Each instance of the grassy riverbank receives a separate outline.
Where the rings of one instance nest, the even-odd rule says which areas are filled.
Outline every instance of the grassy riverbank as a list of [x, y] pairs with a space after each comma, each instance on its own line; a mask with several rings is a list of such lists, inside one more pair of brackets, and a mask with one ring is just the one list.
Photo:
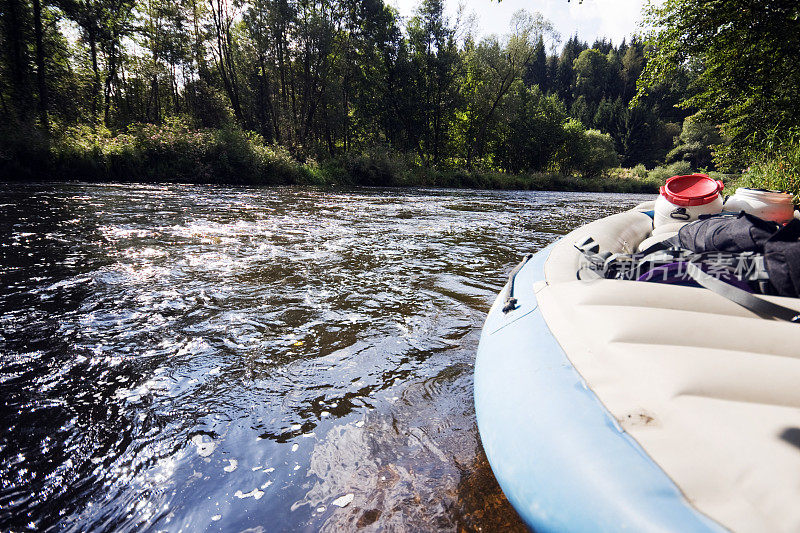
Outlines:
[[794, 131], [782, 138], [774, 134], [766, 141], [763, 151], [753, 157], [753, 162], [749, 170], [737, 182], [737, 186], [761, 188], [785, 191], [792, 193], [796, 205], [800, 204], [800, 131]]
[[558, 190], [612, 192], [657, 192], [659, 180], [648, 171], [617, 169], [595, 170], [591, 172], [545, 172], [514, 174], [493, 171], [424, 166], [413, 158], [381, 149], [357, 155], [349, 155], [320, 162], [309, 159], [300, 162], [282, 148], [266, 144], [258, 135], [235, 128], [209, 129], [192, 129], [178, 122], [164, 125], [140, 125], [124, 133], [113, 135], [106, 130], [81, 127], [46, 136], [36, 129], [5, 131], [0, 146], [0, 179], [11, 181], [61, 180], [209, 183], [255, 185], [281, 185], [300, 184], [330, 186], [364, 185], [377, 186]]

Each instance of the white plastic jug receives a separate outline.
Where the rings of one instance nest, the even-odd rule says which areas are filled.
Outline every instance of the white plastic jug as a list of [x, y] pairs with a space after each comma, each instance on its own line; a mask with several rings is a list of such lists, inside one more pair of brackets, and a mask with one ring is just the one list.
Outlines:
[[794, 208], [791, 194], [781, 192], [741, 187], [736, 189], [735, 194], [727, 199], [723, 206], [723, 211], [736, 213], [743, 211], [763, 219], [783, 223], [790, 221], [794, 215]]
[[716, 181], [704, 174], [691, 174], [693, 175], [674, 176], [668, 179], [662, 187], [654, 208], [654, 226], [657, 228], [664, 225], [697, 220], [699, 216], [709, 214], [717, 214], [722, 211], [723, 201], [719, 193], [724, 187], [721, 181]]

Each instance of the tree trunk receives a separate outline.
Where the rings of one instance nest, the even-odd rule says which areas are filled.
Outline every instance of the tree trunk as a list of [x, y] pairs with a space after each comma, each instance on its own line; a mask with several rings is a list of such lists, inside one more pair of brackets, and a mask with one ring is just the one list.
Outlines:
[[171, 62], [171, 85], [173, 100], [173, 114], [180, 114], [180, 109], [179, 92], [177, 78], [177, 72], [176, 65]]
[[37, 78], [38, 98], [38, 108], [40, 120], [40, 125], [45, 131], [49, 131], [48, 110], [48, 105], [43, 41], [43, 34], [41, 14], [41, 0], [33, 0], [36, 49]]
[[93, 84], [93, 91], [91, 103], [91, 112], [94, 124], [96, 123], [100, 97], [100, 76], [97, 58], [96, 30], [94, 26], [90, 26], [88, 32], [92, 65], [94, 75]]
[[[472, 159], [476, 152], [478, 157], [483, 157], [484, 149], [485, 135], [490, 122], [498, 105], [503, 97], [512, 86], [515, 76], [509, 73], [505, 76], [501, 82], [500, 87], [496, 96], [493, 100], [492, 104], [486, 115], [480, 123], [480, 127], [474, 143], [476, 150], [470, 150], [467, 163], [468, 169], [472, 169]], [[510, 76], [511, 83], [506, 84]]]
[[155, 123], [160, 124], [161, 120], [160, 113], [160, 104], [159, 91], [160, 91], [157, 74], [153, 74], [151, 82], [151, 90], [154, 106], [154, 113]]
[[19, 0], [7, 0], [7, 7], [6, 40], [8, 48], [8, 57], [11, 74], [11, 85], [10, 90], [12, 109], [21, 118], [26, 118], [28, 109], [27, 101], [26, 78], [25, 44], [23, 40], [22, 30], [22, 7]]
[[[266, 64], [264, 53], [259, 53], [260, 77], [260, 90], [262, 94], [262, 105], [266, 104], [268, 115], [267, 119], [270, 123], [271, 131], [270, 140], [280, 143], [280, 134], [272, 100], [270, 84], [267, 77]], [[262, 129], [265, 137], [267, 137], [266, 133], [267, 129], [267, 124], [263, 124]]]
[[240, 105], [235, 69], [230, 48], [231, 39], [230, 30], [230, 22], [227, 13], [222, 12], [225, 8], [223, 4], [223, 0], [216, 0], [217, 4], [215, 6], [215, 0], [209, 0], [217, 41], [218, 64], [224, 87], [228, 95], [236, 117], [239, 123], [243, 125], [243, 116]]
[[202, 78], [207, 75], [208, 70], [202, 50], [203, 50], [203, 44], [200, 31], [200, 16], [197, 7], [197, 0], [192, 0], [193, 27], [194, 29], [194, 43], [193, 52], [194, 60], [197, 65], [198, 78]]
[[111, 49], [108, 55], [109, 71], [105, 81], [104, 98], [104, 119], [104, 125], [109, 126], [110, 111], [111, 101], [112, 85], [117, 75], [117, 64], [116, 47], [113, 41], [111, 44]]

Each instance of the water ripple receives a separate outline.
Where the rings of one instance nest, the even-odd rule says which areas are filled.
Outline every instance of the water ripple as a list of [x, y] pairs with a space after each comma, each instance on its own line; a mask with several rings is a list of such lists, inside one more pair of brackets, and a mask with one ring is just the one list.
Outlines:
[[522, 253], [538, 249], [581, 223], [639, 203], [640, 196], [557, 193], [396, 190], [327, 191], [304, 188], [261, 189], [181, 186], [49, 184], [0, 186], [0, 460], [0, 530], [93, 530], [351, 530], [364, 527], [392, 530], [508, 530], [522, 527], [494, 481], [479, 444], [472, 405], [472, 364], [482, 321], [507, 272]]

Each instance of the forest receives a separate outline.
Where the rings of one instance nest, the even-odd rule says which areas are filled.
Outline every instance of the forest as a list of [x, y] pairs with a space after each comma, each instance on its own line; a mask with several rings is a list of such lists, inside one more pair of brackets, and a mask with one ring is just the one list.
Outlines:
[[442, 0], [422, 0], [414, 16], [405, 19], [381, 0], [13, 0], [0, 0], [0, 178], [21, 180], [60, 179], [249, 183], [337, 183], [605, 190], [651, 190], [665, 176], [691, 169], [737, 173], [749, 168], [743, 179], [797, 191], [800, 64], [800, 9], [795, 2], [781, 0], [757, 4], [740, 0], [671, 0], [647, 10], [645, 35], [615, 45], [606, 39], [587, 44], [578, 36], [561, 37], [540, 13], [518, 11], [506, 35], [477, 38], [467, 17], [447, 18]]

